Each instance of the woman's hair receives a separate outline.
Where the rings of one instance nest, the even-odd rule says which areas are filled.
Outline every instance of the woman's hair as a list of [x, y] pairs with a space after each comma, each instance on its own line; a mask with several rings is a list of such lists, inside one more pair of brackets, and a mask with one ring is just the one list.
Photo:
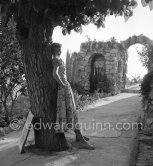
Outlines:
[[59, 43], [52, 43], [51, 46], [51, 51], [53, 55], [58, 51], [62, 51], [61, 50], [62, 45]]

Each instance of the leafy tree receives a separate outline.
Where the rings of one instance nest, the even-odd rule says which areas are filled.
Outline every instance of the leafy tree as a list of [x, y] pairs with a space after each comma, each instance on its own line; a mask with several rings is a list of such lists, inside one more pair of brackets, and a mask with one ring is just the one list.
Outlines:
[[22, 118], [27, 117], [28, 113], [29, 113], [30, 107], [29, 99], [28, 95], [24, 96], [25, 95], [19, 95], [15, 103], [13, 111], [13, 116], [17, 118]]
[[153, 1], [151, 0], [141, 0], [142, 6], [144, 7], [149, 6], [150, 10], [152, 10], [153, 8]]
[[21, 53], [19, 45], [12, 29], [9, 29], [4, 31], [0, 37], [1, 38], [0, 43], [0, 88], [0, 100], [2, 103], [5, 110], [5, 116], [7, 117], [12, 114], [12, 112], [14, 105], [19, 93], [24, 92], [26, 87], [25, 81], [23, 77], [24, 71], [23, 64], [21, 58]]
[[142, 51], [138, 51], [137, 49], [137, 52], [141, 62], [143, 63], [141, 64], [149, 70], [149, 71], [152, 70], [153, 70], [153, 45], [151, 44], [147, 44], [143, 47]]
[[[105, 17], [108, 15], [114, 15], [112, 14], [128, 17], [132, 16], [132, 9], [137, 3], [133, 0], [74, 0], [7, 0], [0, 0], [3, 4], [7, 2], [7, 11], [6, 24], [8, 19], [13, 16], [13, 18], [16, 23], [16, 34], [22, 50], [23, 61], [25, 70], [25, 74], [27, 82], [31, 106], [32, 113], [34, 114], [34, 123], [39, 122], [41, 118], [41, 124], [51, 123], [55, 123], [56, 117], [57, 93], [57, 84], [52, 75], [52, 54], [50, 48], [52, 41], [52, 36], [54, 28], [58, 26], [62, 27], [62, 31], [64, 35], [69, 34], [73, 30], [80, 33], [82, 29], [82, 25], [87, 25], [91, 22], [99, 28], [104, 26]], [[37, 148], [48, 149], [54, 151], [67, 149], [67, 143], [64, 134], [59, 135], [55, 134], [54, 127], [52, 130], [46, 129], [45, 130], [42, 125], [41, 130], [35, 130], [35, 143]], [[5, 9], [2, 15], [5, 15]]]

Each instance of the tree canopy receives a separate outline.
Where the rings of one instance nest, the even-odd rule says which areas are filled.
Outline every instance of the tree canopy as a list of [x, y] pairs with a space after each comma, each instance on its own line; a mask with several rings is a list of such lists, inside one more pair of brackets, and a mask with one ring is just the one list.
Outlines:
[[82, 25], [87, 25], [90, 23], [92, 23], [98, 27], [104, 26], [105, 17], [109, 15], [117, 15], [126, 17], [130, 17], [133, 13], [132, 10], [137, 4], [135, 0], [126, 0], [122, 1], [118, 0], [61, 0], [55, 0], [57, 1], [51, 0], [1, 0], [3, 5], [7, 3], [2, 9], [1, 15], [5, 15], [5, 11], [7, 16], [4, 19], [6, 24], [13, 15], [13, 19], [17, 22], [17, 26], [24, 28], [24, 31], [22, 28], [22, 35], [27, 36], [29, 27], [32, 23], [30, 17], [32, 13], [37, 15], [38, 24], [44, 24], [43, 30], [46, 38], [48, 37], [51, 32], [51, 27], [62, 26], [62, 31], [64, 35], [71, 32], [73, 30], [80, 33], [82, 29]]
[[[98, 27], [104, 27], [105, 17], [109, 15], [124, 16], [127, 20], [133, 13], [132, 9], [137, 6], [136, 0], [61, 0], [55, 0], [57, 1], [51, 0], [0, 0], [1, 8], [2, 24], [6, 24], [12, 16], [17, 23], [17, 25], [22, 27], [22, 35], [27, 36], [28, 34], [28, 28], [30, 28], [31, 21], [30, 16], [34, 11], [37, 15], [37, 19], [39, 24], [44, 24], [43, 30], [46, 38], [48, 38], [48, 35], [52, 33], [51, 27], [61, 26], [63, 34], [66, 35], [67, 33], [70, 34], [71, 30], [78, 32], [82, 32], [82, 25], [87, 25], [90, 23], [92, 23]], [[151, 11], [153, 8], [153, 0], [141, 0], [141, 2], [144, 7], [149, 6]]]

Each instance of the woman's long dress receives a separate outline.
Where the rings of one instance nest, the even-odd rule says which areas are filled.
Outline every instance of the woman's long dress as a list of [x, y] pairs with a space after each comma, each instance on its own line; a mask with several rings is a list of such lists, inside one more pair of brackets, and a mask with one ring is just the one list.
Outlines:
[[78, 120], [76, 111], [76, 107], [74, 97], [73, 92], [69, 83], [67, 80], [66, 72], [66, 68], [64, 62], [61, 60], [63, 59], [54, 58], [53, 61], [53, 65], [57, 65], [59, 66], [58, 70], [58, 74], [63, 83], [67, 86], [64, 87], [58, 86], [58, 90], [57, 105], [57, 111], [56, 124], [55, 131], [58, 133], [62, 133], [67, 130], [71, 129], [74, 130], [74, 127], [77, 127]]

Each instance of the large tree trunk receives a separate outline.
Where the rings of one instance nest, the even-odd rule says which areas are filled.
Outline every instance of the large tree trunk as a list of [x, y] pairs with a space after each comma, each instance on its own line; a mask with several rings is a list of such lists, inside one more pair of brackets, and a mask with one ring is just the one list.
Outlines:
[[9, 109], [7, 104], [5, 100], [3, 103], [3, 104], [5, 111], [5, 115], [8, 119], [9, 115]]
[[[22, 48], [23, 60], [25, 71], [26, 79], [28, 87], [29, 94], [31, 106], [31, 110], [34, 115], [34, 121], [33, 121], [35, 129], [34, 128], [35, 139], [35, 143], [36, 147], [47, 150], [56, 151], [64, 150], [68, 148], [67, 142], [64, 134], [55, 134], [54, 128], [49, 129], [49, 126], [46, 130], [44, 126], [49, 125], [55, 124], [56, 117], [57, 97], [57, 84], [53, 77], [52, 71], [53, 69], [50, 50], [48, 46], [49, 46], [48, 40], [45, 41], [46, 36], [43, 35], [45, 30], [42, 24], [39, 23], [35, 15], [31, 15], [31, 23], [30, 27], [23, 27], [24, 24], [17, 26], [17, 37]], [[53, 33], [53, 28], [50, 27], [50, 28]], [[41, 122], [41, 125], [37, 124]], [[52, 35], [52, 33], [49, 34]]]

